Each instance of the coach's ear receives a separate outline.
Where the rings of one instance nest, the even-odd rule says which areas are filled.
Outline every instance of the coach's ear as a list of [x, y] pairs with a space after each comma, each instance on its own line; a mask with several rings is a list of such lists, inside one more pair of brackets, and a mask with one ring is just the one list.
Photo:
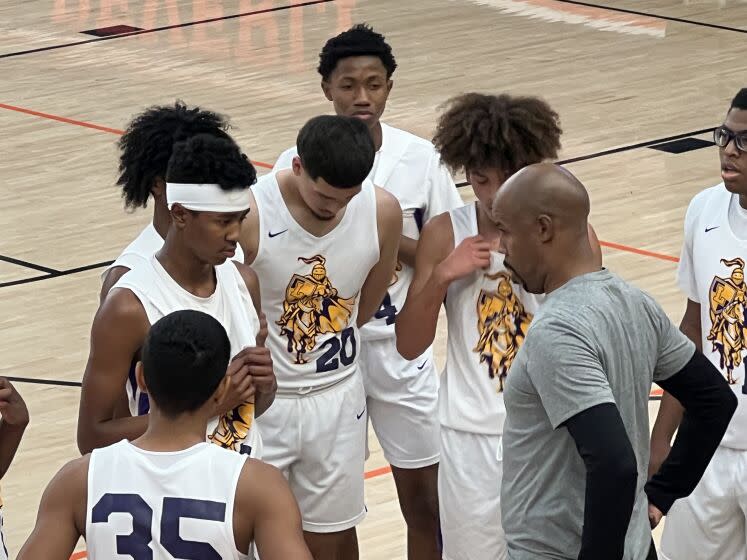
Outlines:
[[135, 372], [136, 376], [136, 380], [138, 387], [142, 393], [147, 394], [148, 390], [145, 380], [144, 375], [143, 361], [137, 361]]

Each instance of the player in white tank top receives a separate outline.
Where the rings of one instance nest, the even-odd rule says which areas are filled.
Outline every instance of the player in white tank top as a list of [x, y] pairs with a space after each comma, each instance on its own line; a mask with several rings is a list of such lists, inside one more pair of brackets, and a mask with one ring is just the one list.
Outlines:
[[[180, 309], [192, 309], [207, 312], [220, 321], [229, 333], [232, 345], [232, 391], [216, 410], [217, 419], [208, 436], [210, 442], [256, 457], [261, 451], [261, 443], [253, 418], [268, 408], [274, 398], [275, 382], [269, 350], [263, 347], [266, 332], [260, 333], [259, 288], [255, 274], [245, 265], [226, 261], [234, 255], [242, 221], [249, 209], [249, 186], [256, 179], [254, 169], [233, 141], [206, 135], [198, 135], [176, 145], [169, 166], [167, 192], [173, 219], [163, 248], [152, 257], [123, 276], [107, 296], [94, 321], [89, 360], [83, 382], [77, 441], [82, 452], [126, 438], [133, 439], [143, 432], [147, 423], [148, 400], [137, 391], [131, 368], [151, 324], [167, 313]], [[129, 400], [129, 414], [117, 413], [121, 392], [126, 387]]]
[[[171, 219], [166, 200], [165, 181], [167, 166], [174, 144], [197, 134], [210, 134], [220, 138], [231, 138], [227, 133], [228, 121], [224, 116], [196, 107], [189, 108], [179, 101], [173, 105], [151, 107], [131, 120], [118, 143], [120, 152], [118, 184], [121, 188], [127, 209], [145, 208], [150, 200], [153, 205], [153, 220], [142, 231], [102, 273], [101, 303], [120, 277], [139, 263], [149, 260], [152, 255], [162, 247]], [[238, 247], [234, 259], [238, 262], [243, 262], [243, 254]]]
[[[433, 218], [424, 228], [418, 247], [415, 274], [405, 305], [396, 322], [397, 348], [406, 359], [417, 355], [434, 341], [441, 303], [445, 302], [448, 325], [448, 353], [439, 396], [439, 417], [441, 424], [441, 456], [438, 485], [444, 560], [505, 560], [506, 541], [501, 527], [500, 494], [504, 450], [501, 441], [505, 410], [502, 391], [504, 382], [541, 298], [527, 293], [512, 281], [498, 250], [499, 232], [489, 215], [493, 197], [504, 180], [524, 165], [556, 157], [561, 140], [557, 114], [540, 99], [468, 94], [452, 99], [439, 121], [434, 141], [443, 162], [455, 171], [464, 168], [478, 201]], [[530, 117], [534, 127], [526, 127]]]
[[[440, 442], [437, 408], [439, 379], [431, 347], [415, 360], [404, 360], [397, 354], [394, 327], [396, 315], [404, 304], [414, 269], [415, 252], [422, 227], [430, 218], [463, 204], [449, 172], [440, 163], [438, 154], [430, 142], [380, 121], [390, 93], [396, 63], [390, 46], [382, 35], [365, 25], [357, 25], [328, 40], [321, 50], [318, 69], [324, 94], [333, 105], [337, 115], [359, 117], [368, 127], [377, 150], [373, 167], [367, 179], [396, 197], [402, 209], [403, 227], [396, 271], [385, 296], [373, 318], [360, 329], [359, 364], [363, 377], [368, 415], [387, 461], [391, 464], [401, 510], [408, 528], [408, 551], [418, 551], [411, 558], [419, 560], [440, 560], [437, 485]], [[276, 161], [273, 171], [290, 168], [298, 150], [294, 147], [285, 151]]]
[[86, 539], [88, 559], [97, 560], [126, 557], [136, 560], [210, 559], [241, 560], [253, 558], [253, 540], [264, 560], [311, 559], [301, 532], [299, 509], [282, 475], [273, 467], [204, 442], [204, 433], [216, 402], [220, 402], [231, 384], [226, 375], [232, 344], [224, 328], [216, 319], [203, 312], [184, 310], [169, 314], [155, 323], [148, 334], [136, 375], [138, 386], [151, 396], [151, 415], [146, 433], [130, 443], [126, 439], [68, 463], [52, 481], [43, 496], [35, 529], [18, 557], [24, 559], [67, 560], [81, 535]]
[[394, 271], [401, 228], [401, 211], [395, 198], [365, 180], [374, 159], [374, 146], [366, 126], [356, 119], [325, 115], [308, 121], [298, 135], [299, 154], [289, 169], [262, 177], [253, 189], [253, 207], [241, 232], [247, 261], [260, 278], [262, 300], [269, 327], [268, 345], [271, 349], [278, 382], [278, 397], [271, 409], [257, 421], [265, 438], [264, 459], [284, 471], [300, 504], [307, 541], [316, 558], [354, 558], [358, 556], [355, 527], [365, 516], [363, 481], [366, 427], [366, 402], [357, 361], [360, 345], [358, 327], [374, 314], [382, 299]]
[[[0, 416], [1, 420], [0, 425], [0, 479], [4, 478], [13, 460], [29, 422], [29, 412], [23, 399], [14, 386], [5, 377], [0, 377]], [[9, 555], [3, 531], [4, 505], [0, 498], [0, 560], [9, 560]]]
[[[742, 475], [747, 467], [747, 378], [745, 374], [745, 349], [747, 345], [744, 277], [747, 258], [747, 219], [744, 209], [747, 205], [747, 89], [742, 89], [733, 100], [722, 126], [714, 131], [714, 139], [719, 147], [722, 183], [699, 193], [690, 202], [684, 221], [684, 240], [678, 272], [678, 284], [687, 297], [687, 305], [680, 328], [724, 375], [738, 399], [738, 408], [722, 441], [699, 484], [691, 495], [675, 502], [667, 516], [661, 543], [661, 556], [666, 559], [711, 560], [747, 557], [747, 485]], [[650, 471], [655, 472], [669, 454], [672, 437], [682, 418], [682, 405], [665, 392], [652, 433]]]

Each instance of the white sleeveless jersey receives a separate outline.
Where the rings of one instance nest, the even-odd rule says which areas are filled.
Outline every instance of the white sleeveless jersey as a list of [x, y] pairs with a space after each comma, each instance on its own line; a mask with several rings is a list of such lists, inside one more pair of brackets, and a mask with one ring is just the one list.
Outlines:
[[[403, 213], [403, 235], [413, 239], [419, 239], [421, 229], [426, 222], [436, 215], [460, 207], [463, 203], [450, 174], [440, 163], [440, 157], [431, 142], [407, 132], [382, 123], [382, 145], [377, 153], [374, 165], [368, 177], [373, 184], [386, 190], [395, 196], [399, 202]], [[394, 324], [396, 315], [403, 307], [414, 271], [409, 265], [398, 263], [396, 271], [382, 305], [375, 315], [360, 331], [363, 340], [395, 338]], [[290, 167], [297, 150], [293, 147], [285, 151], [276, 162], [273, 171]]]
[[744, 281], [745, 267], [747, 260], [747, 240], [740, 240], [734, 234], [729, 223], [729, 206], [734, 196], [738, 205], [738, 197], [728, 192], [721, 184], [701, 192], [692, 199], [686, 214], [684, 242], [678, 272], [678, 283], [689, 299], [700, 304], [701, 316], [702, 351], [722, 373], [738, 398], [738, 406], [722, 442], [725, 447], [747, 451], [747, 378], [745, 374], [745, 359], [747, 352], [747, 286]]
[[259, 237], [257, 255], [252, 265], [260, 280], [262, 302], [269, 329], [267, 344], [272, 353], [279, 392], [307, 391], [333, 384], [356, 372], [360, 340], [356, 324], [361, 289], [371, 269], [379, 261], [379, 245], [375, 189], [369, 181], [365, 181], [361, 192], [350, 201], [340, 222], [332, 231], [320, 238], [310, 234], [295, 221], [282, 198], [275, 174], [271, 173], [262, 177], [252, 189], [257, 205], [259, 217]]
[[127, 558], [161, 560], [189, 559], [242, 560], [250, 557], [236, 549], [233, 525], [234, 504], [238, 480], [246, 458], [204, 442], [178, 452], [160, 452], [144, 451], [124, 440], [116, 444], [92, 451], [89, 465], [86, 528], [86, 545], [89, 560], [109, 560], [115, 558]]
[[[151, 222], [143, 230], [122, 252], [113, 263], [106, 268], [102, 274], [102, 279], [110, 269], [116, 267], [124, 267], [131, 270], [139, 264], [149, 261], [152, 255], [156, 253], [163, 246], [164, 240], [156, 230]], [[232, 260], [243, 263], [244, 259], [244, 255], [241, 247], [237, 245], [235, 254]]]
[[[234, 263], [230, 261], [215, 267], [217, 281], [215, 293], [206, 298], [195, 296], [180, 286], [166, 271], [152, 254], [148, 260], [129, 271], [115, 284], [114, 288], [125, 288], [133, 292], [141, 302], [151, 325], [164, 316], [178, 310], [197, 310], [211, 315], [221, 323], [229, 336], [232, 357], [244, 348], [256, 344], [255, 338], [259, 330], [259, 319], [244, 280]], [[211, 422], [208, 428], [208, 439], [221, 446], [245, 453], [257, 458], [261, 456], [261, 440], [254, 424], [254, 404], [246, 403], [220, 418]], [[149, 408], [147, 396], [138, 390], [133, 368], [126, 388], [132, 416], [146, 414]]]
[[8, 560], [9, 556], [5, 539], [4, 532], [4, 521], [3, 517], [2, 506], [0, 502], [0, 560]]
[[[542, 297], [525, 292], [521, 286], [512, 282], [503, 264], [503, 255], [492, 251], [489, 271], [480, 270], [452, 283], [448, 289], [445, 303], [448, 325], [447, 358], [445, 370], [441, 382], [439, 398], [439, 416], [441, 424], [452, 429], [481, 434], [502, 435], [506, 412], [503, 397], [503, 386], [511, 364], [524, 339], [531, 320]], [[450, 212], [454, 235], [454, 247], [458, 246], [464, 239], [478, 234], [476, 205], [472, 203]]]

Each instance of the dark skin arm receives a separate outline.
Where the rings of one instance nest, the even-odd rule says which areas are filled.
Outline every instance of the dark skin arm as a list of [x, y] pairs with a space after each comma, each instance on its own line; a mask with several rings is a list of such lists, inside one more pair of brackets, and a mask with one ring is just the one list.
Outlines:
[[[248, 266], [234, 262], [245, 281], [255, 307], [256, 312], [260, 320], [260, 330], [257, 336], [257, 345], [251, 354], [254, 360], [250, 365], [249, 371], [256, 389], [255, 398], [255, 416], [258, 417], [268, 409], [274, 401], [277, 388], [277, 382], [272, 367], [272, 361], [269, 349], [265, 348], [265, 343], [267, 336], [267, 321], [261, 309], [260, 287], [258, 275]], [[248, 356], [248, 353], [243, 353]]]
[[2, 420], [0, 424], [0, 479], [5, 476], [14, 458], [26, 428], [29, 422], [29, 414], [24, 400], [14, 387], [6, 378], [0, 377], [0, 413]]
[[398, 201], [389, 193], [380, 188], [376, 188], [377, 220], [380, 249], [380, 258], [376, 265], [371, 269], [361, 290], [357, 323], [359, 327], [369, 321], [380, 307], [393, 276], [397, 261], [397, 256], [402, 230], [402, 212]]
[[418, 240], [402, 235], [400, 239], [400, 242], [398, 254], [398, 261], [411, 267], [415, 267]]
[[95, 316], [91, 333], [90, 353], [83, 378], [78, 424], [78, 446], [81, 453], [87, 453], [96, 448], [112, 444], [124, 438], [132, 440], [142, 435], [147, 427], [147, 416], [117, 418], [116, 410], [124, 392], [131, 362], [141, 348], [150, 327], [145, 311], [137, 297], [127, 289], [116, 289], [111, 291]]
[[121, 266], [117, 266], [108, 270], [103, 278], [102, 285], [100, 292], [100, 306], [104, 303], [106, 297], [109, 292], [119, 280], [123, 276], [131, 269]]
[[[662, 398], [656, 420], [651, 434], [651, 450], [648, 476], [650, 477], [657, 472], [670, 452], [672, 437], [682, 421], [684, 410], [683, 406], [670, 393], [664, 392]], [[700, 316], [701, 309], [700, 304], [688, 299], [686, 310], [680, 325], [680, 329], [695, 345], [698, 351], [702, 351], [702, 336]]]
[[80, 536], [85, 536], [86, 507], [87, 499], [87, 477], [90, 456], [87, 455], [66, 464], [49, 483], [42, 497], [35, 527], [18, 555], [16, 560], [68, 560], [73, 552]]
[[286, 480], [277, 469], [260, 461], [248, 459], [242, 471], [237, 488], [234, 510], [234, 532], [237, 549], [243, 552], [248, 551], [251, 541], [255, 541], [260, 557], [264, 560], [313, 560], [303, 536], [300, 511]]

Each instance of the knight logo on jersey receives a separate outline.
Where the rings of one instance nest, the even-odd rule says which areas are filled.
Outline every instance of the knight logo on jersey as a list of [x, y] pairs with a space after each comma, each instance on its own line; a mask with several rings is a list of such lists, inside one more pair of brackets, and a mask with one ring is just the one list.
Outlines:
[[208, 438], [211, 442], [225, 448], [240, 452], [242, 449], [242, 444], [246, 438], [252, 426], [252, 422], [254, 417], [254, 403], [244, 403], [225, 414], [219, 419], [218, 424], [213, 432]]
[[739, 258], [729, 260], [721, 259], [721, 263], [729, 267], [735, 267], [728, 278], [715, 276], [711, 284], [709, 292], [710, 317], [712, 325], [707, 337], [712, 343], [714, 352], [718, 352], [720, 359], [720, 368], [726, 371], [727, 381], [731, 384], [737, 384], [734, 374], [734, 369], [740, 366], [747, 341], [747, 326], [745, 322], [747, 295], [747, 288], [744, 281], [744, 269], [745, 261]]
[[295, 364], [307, 363], [304, 354], [315, 349], [317, 336], [328, 333], [339, 333], [348, 326], [355, 304], [357, 294], [349, 298], [340, 297], [327, 275], [325, 266], [326, 258], [320, 255], [316, 255], [310, 258], [299, 257], [299, 260], [307, 264], [315, 263], [310, 274], [304, 275], [294, 274], [287, 287], [282, 317], [275, 323], [281, 327], [281, 335], [288, 338], [288, 352], [295, 353]]
[[524, 338], [532, 318], [514, 292], [511, 283], [509, 274], [503, 271], [493, 275], [485, 274], [488, 279], [498, 281], [496, 291], [481, 290], [477, 302], [478, 329], [479, 339], [473, 351], [480, 354], [480, 363], [487, 363], [490, 378], [499, 377], [498, 393], [503, 391], [505, 378]]

